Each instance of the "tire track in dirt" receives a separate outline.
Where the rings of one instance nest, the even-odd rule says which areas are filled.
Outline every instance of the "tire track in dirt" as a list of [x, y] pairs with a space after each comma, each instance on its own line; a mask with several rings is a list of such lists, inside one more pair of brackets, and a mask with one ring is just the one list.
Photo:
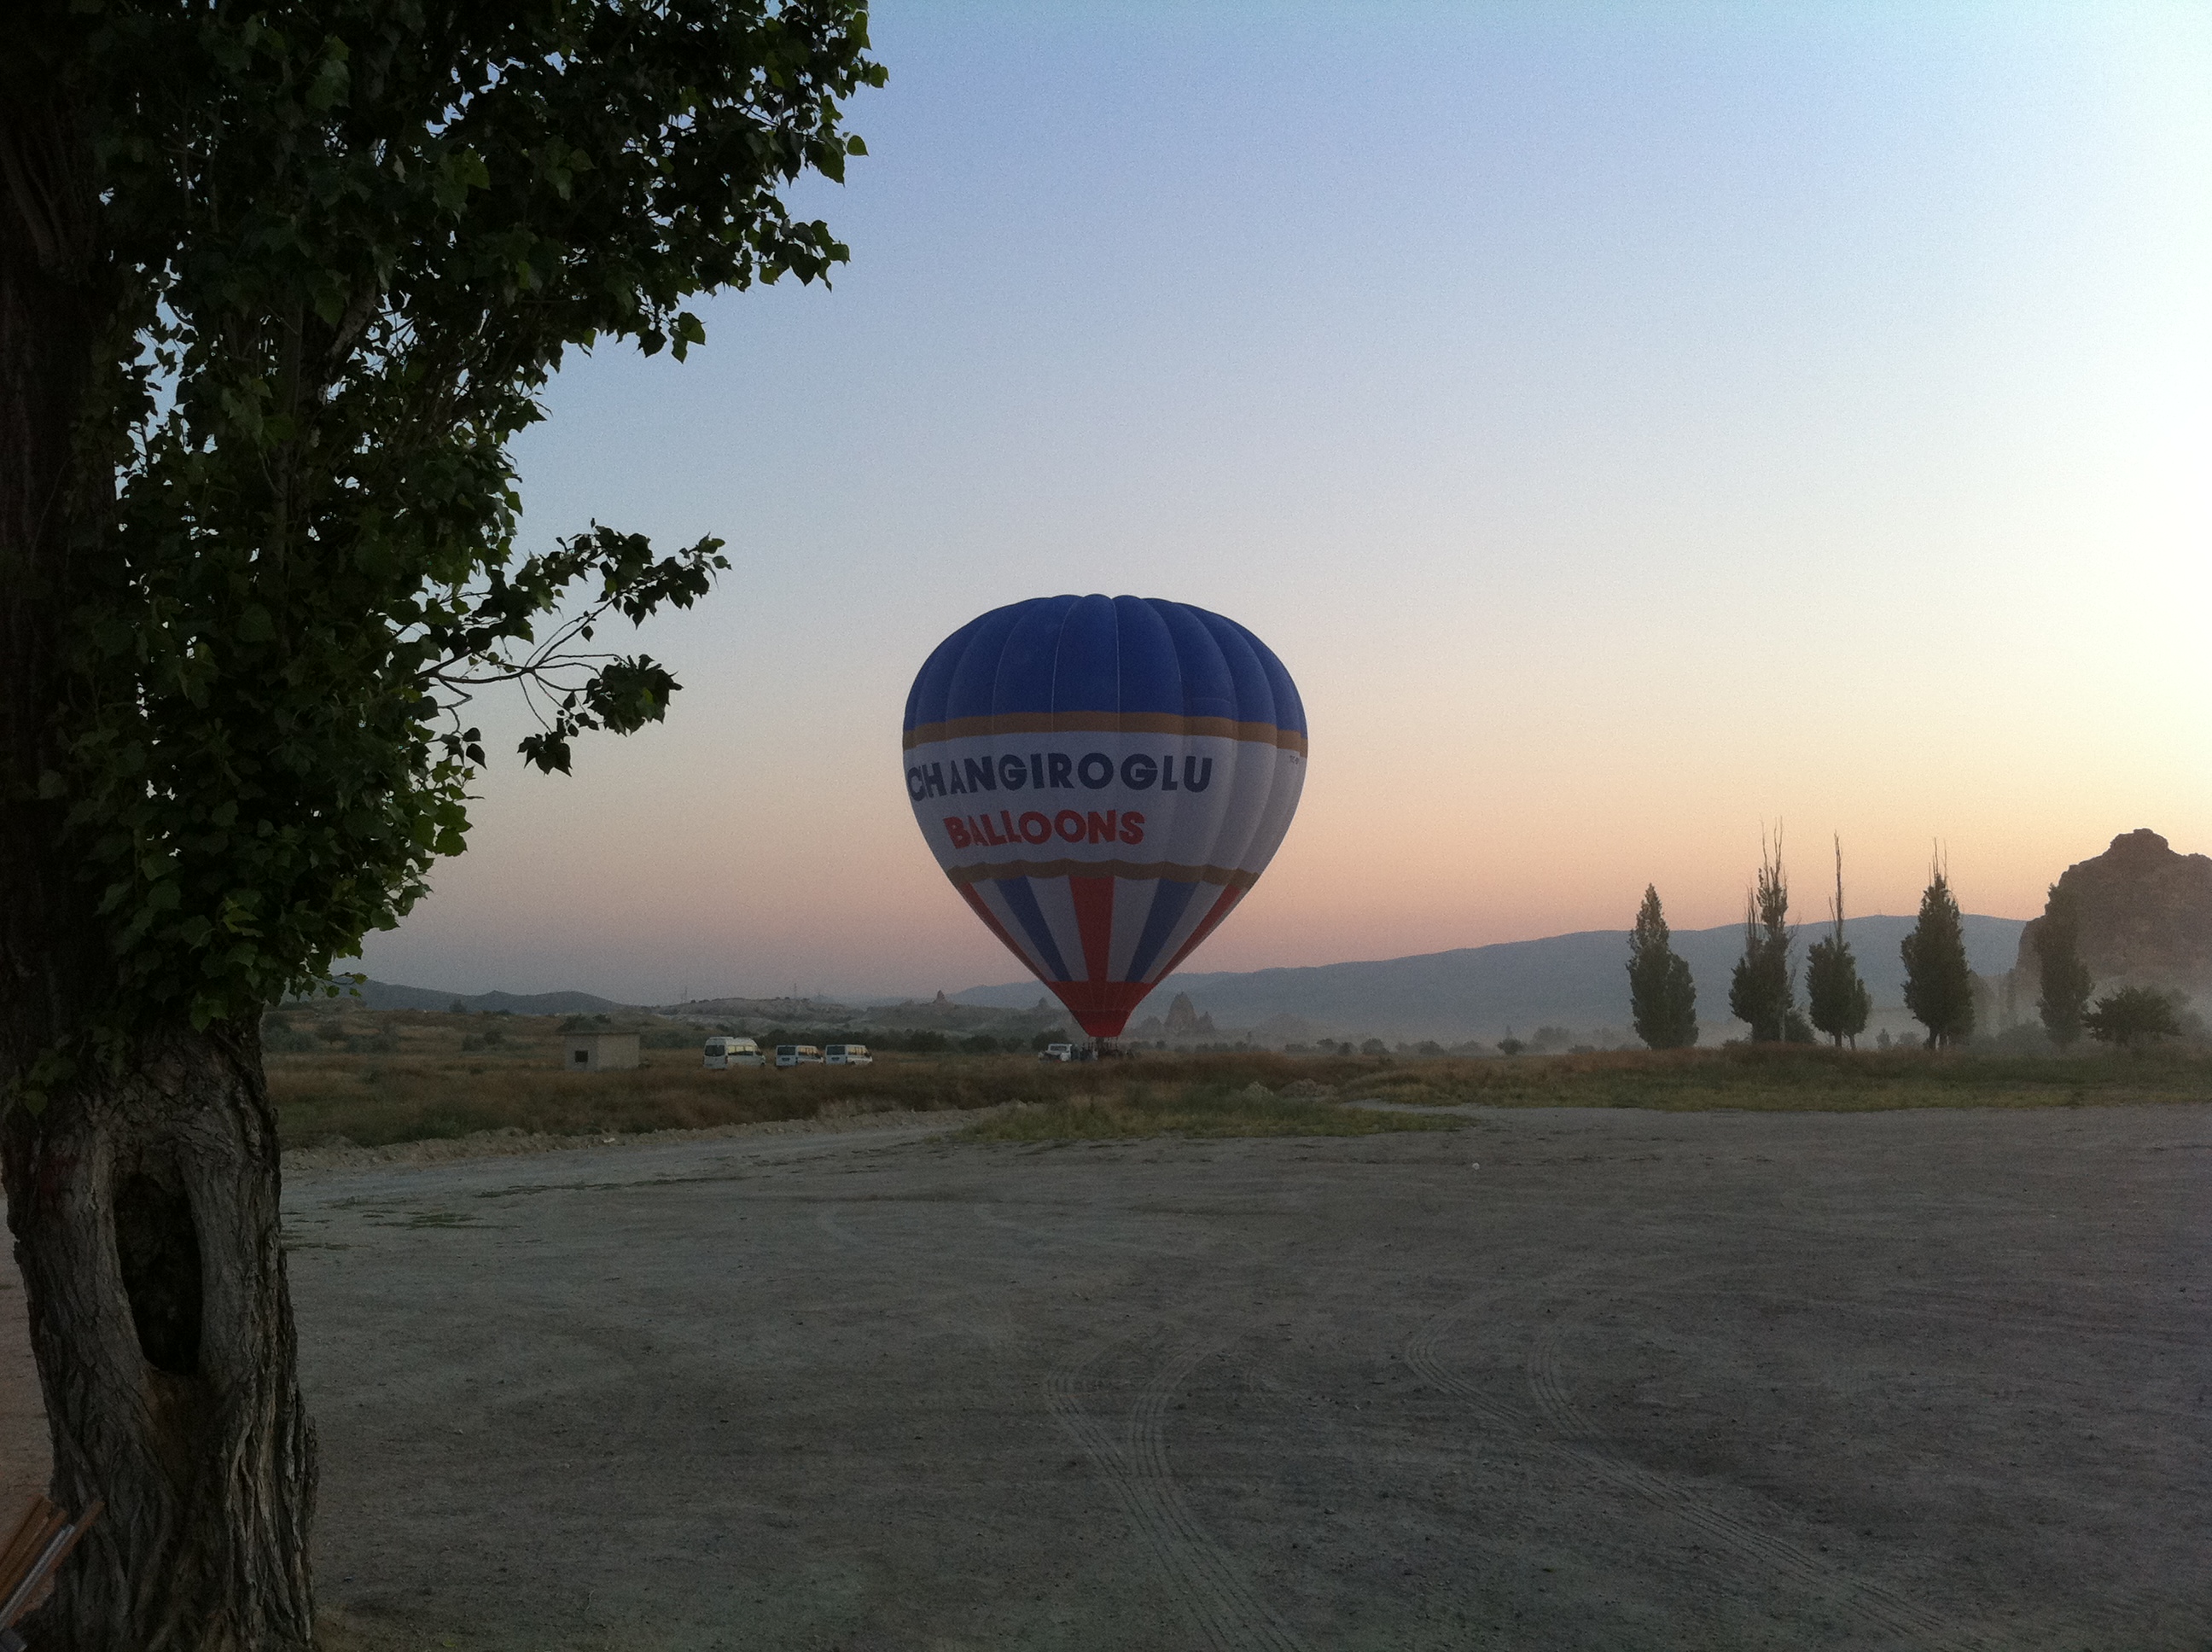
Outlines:
[[971, 1206], [979, 1223], [1045, 1247], [1064, 1250], [1124, 1254], [1153, 1260], [1203, 1257], [1214, 1248], [1208, 1238], [1181, 1243], [1164, 1240], [1140, 1241], [1111, 1239], [1072, 1227], [1050, 1229], [1003, 1215], [1005, 1206], [995, 1202], [976, 1201]]
[[1499, 1404], [1447, 1364], [1441, 1351], [1441, 1342], [1493, 1291], [1478, 1291], [1431, 1317], [1402, 1345], [1401, 1353], [1407, 1365], [1435, 1387], [1458, 1398], [1485, 1424], [1503, 1433], [1522, 1437], [1528, 1433], [1528, 1419], [1509, 1406]]
[[1249, 1587], [1234, 1564], [1194, 1516], [1176, 1477], [1165, 1441], [1164, 1417], [1169, 1403], [1198, 1367], [1217, 1351], [1212, 1344], [1196, 1344], [1170, 1357], [1139, 1394], [1119, 1438], [1088, 1403], [1100, 1388], [1092, 1370], [1110, 1343], [1074, 1364], [1053, 1372], [1047, 1383], [1047, 1404], [1106, 1481], [1212, 1652], [1307, 1652], [1306, 1645]]
[[[1856, 1611], [1859, 1615], [1921, 1646], [1981, 1648], [1988, 1643], [1949, 1620], [1881, 1586], [1854, 1576], [1832, 1564], [1704, 1504], [1711, 1525], [1735, 1527], [1741, 1545], [1767, 1555], [1773, 1565]], [[1540, 1328], [1526, 1361], [1530, 1390], [1553, 1430], [1569, 1441], [1601, 1445], [1602, 1436], [1573, 1405], [1558, 1371], [1563, 1320], [1555, 1317]], [[1744, 1300], [1767, 1300], [1835, 1311], [1945, 1316], [1954, 1321], [1970, 1316], [1963, 1311], [1954, 1314], [1950, 1304], [1981, 1309], [1981, 1321], [2015, 1329], [2019, 1325], [1982, 1300], [1959, 1293], [1907, 1291], [1899, 1302], [1784, 1297], [1771, 1293], [1747, 1293]], [[2093, 1636], [2138, 1633], [2142, 1622], [2157, 1618], [2164, 1596], [2107, 1579], [2102, 1602], [2075, 1602], [2080, 1632]], [[1697, 1500], [1692, 1489], [1668, 1477], [1595, 1452], [1625, 1487], [1676, 1513]]]
[[1735, 1555], [1737, 1571], [1781, 1576], [1850, 1611], [1870, 1625], [1918, 1649], [1983, 1648], [1982, 1640], [1889, 1590], [1852, 1576], [1834, 1565], [1719, 1508], [1692, 1482], [1650, 1470], [1606, 1450], [1603, 1434], [1573, 1404], [1560, 1374], [1559, 1350], [1564, 1319], [1555, 1315], [1540, 1327], [1528, 1349], [1524, 1366], [1530, 1394], [1547, 1427], [1567, 1444], [1557, 1447], [1607, 1482], [1695, 1529]]
[[[1602, 1436], [1572, 1403], [1560, 1372], [1559, 1347], [1564, 1321], [1557, 1315], [1540, 1327], [1524, 1360], [1524, 1378], [1537, 1415], [1534, 1419], [1486, 1394], [1447, 1362], [1443, 1343], [1470, 1314], [1498, 1292], [1478, 1291], [1430, 1318], [1402, 1345], [1406, 1363], [1435, 1386], [1460, 1398], [1485, 1424], [1534, 1454], [1568, 1462], [1606, 1485], [1648, 1504], [1705, 1537], [1720, 1570], [1751, 1584], [1778, 1576], [1849, 1610], [1872, 1626], [1916, 1649], [1978, 1652], [1984, 1642], [1887, 1589], [1852, 1578], [1839, 1569], [1717, 1507], [1695, 1487], [1628, 1462], [1603, 1449]], [[1554, 1437], [1543, 1439], [1531, 1422]]]

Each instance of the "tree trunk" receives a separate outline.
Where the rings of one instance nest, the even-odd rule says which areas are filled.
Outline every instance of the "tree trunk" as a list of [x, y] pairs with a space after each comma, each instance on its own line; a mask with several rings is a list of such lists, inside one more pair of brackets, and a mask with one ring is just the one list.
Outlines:
[[[107, 553], [100, 531], [114, 486], [99, 456], [82, 457], [74, 439], [113, 296], [93, 229], [97, 206], [88, 150], [47, 69], [67, 61], [59, 5], [12, 15], [0, 58], [0, 1164], [53, 1446], [55, 1498], [72, 1513], [100, 1498], [107, 1510], [62, 1570], [55, 1596], [26, 1627], [39, 1652], [289, 1652], [311, 1644], [312, 1604], [306, 1556], [314, 1482], [313, 1439], [297, 1389], [294, 1338], [278, 1229], [278, 1145], [253, 1025], [141, 1036], [115, 1071], [93, 1059], [88, 1035], [118, 1004], [106, 921], [64, 834], [63, 805], [40, 797], [39, 776], [62, 765], [52, 731], [74, 692], [62, 638], [91, 567]], [[46, 1096], [34, 1114], [24, 1090]]]
[[55, 1500], [73, 1512], [100, 1497], [108, 1508], [65, 1568], [61, 1588], [27, 1631], [44, 1652], [270, 1652], [312, 1645], [312, 1593], [306, 1554], [314, 1489], [313, 1437], [297, 1387], [295, 1337], [279, 1234], [279, 1145], [252, 1028], [150, 1040], [143, 1060], [120, 1076], [98, 1074], [54, 1096], [41, 1115], [10, 1114], [0, 1157], [52, 1441]]

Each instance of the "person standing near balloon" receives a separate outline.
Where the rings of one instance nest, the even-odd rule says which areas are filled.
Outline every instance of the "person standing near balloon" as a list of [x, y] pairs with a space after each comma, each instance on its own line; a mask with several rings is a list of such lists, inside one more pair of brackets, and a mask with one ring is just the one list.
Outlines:
[[973, 910], [1097, 1038], [1116, 1037], [1141, 999], [1215, 930], [1258, 878], [1285, 835], [1303, 786], [1308, 746], [1304, 708], [1289, 673], [1265, 644], [1235, 622], [1196, 607], [1156, 598], [1066, 595], [1024, 601], [985, 613], [945, 640], [924, 664], [908, 697], [903, 736], [906, 787], [917, 822], [934, 856]]

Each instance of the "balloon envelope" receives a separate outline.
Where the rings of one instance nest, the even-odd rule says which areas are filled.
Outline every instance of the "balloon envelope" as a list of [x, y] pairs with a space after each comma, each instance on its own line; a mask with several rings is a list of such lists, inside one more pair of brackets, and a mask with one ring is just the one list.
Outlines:
[[1289, 674], [1266, 645], [1236, 623], [1199, 608], [1158, 599], [1062, 595], [994, 609], [946, 638], [923, 665], [908, 699], [904, 727], [906, 783], [919, 825], [942, 867], [976, 914], [1095, 1036], [1117, 1036], [1142, 998], [1215, 929], [1256, 880], [1285, 836], [1303, 787], [1308, 738], [1302, 704]]

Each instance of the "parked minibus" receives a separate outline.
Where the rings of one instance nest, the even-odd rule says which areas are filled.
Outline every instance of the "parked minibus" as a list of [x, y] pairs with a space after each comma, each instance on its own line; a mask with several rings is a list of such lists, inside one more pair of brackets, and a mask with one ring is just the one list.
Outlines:
[[848, 1066], [872, 1065], [872, 1059], [866, 1046], [859, 1044], [838, 1044], [827, 1047], [823, 1058], [827, 1065], [844, 1065]]
[[717, 1036], [706, 1040], [704, 1047], [704, 1066], [712, 1071], [739, 1066], [757, 1066], [763, 1064], [764, 1058], [753, 1038]]

